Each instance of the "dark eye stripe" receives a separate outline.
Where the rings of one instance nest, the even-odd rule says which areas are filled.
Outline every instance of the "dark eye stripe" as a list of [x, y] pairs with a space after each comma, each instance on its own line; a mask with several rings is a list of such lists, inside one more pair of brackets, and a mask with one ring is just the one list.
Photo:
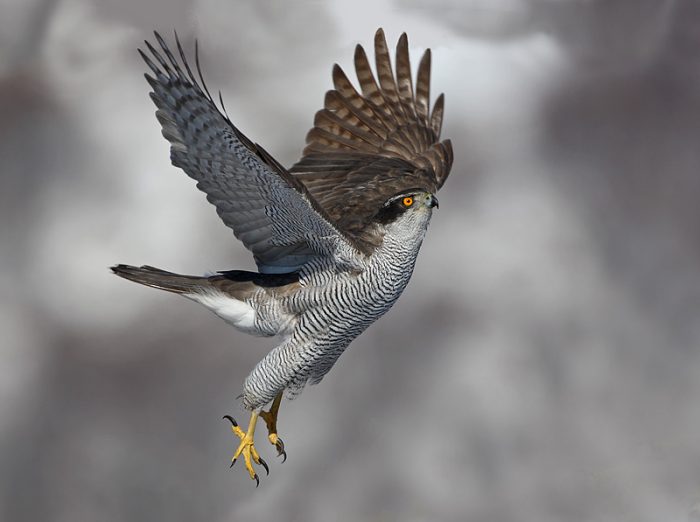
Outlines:
[[403, 205], [402, 200], [398, 199], [392, 201], [381, 208], [375, 217], [375, 221], [379, 223], [386, 224], [395, 220], [400, 215], [406, 211], [407, 207]]

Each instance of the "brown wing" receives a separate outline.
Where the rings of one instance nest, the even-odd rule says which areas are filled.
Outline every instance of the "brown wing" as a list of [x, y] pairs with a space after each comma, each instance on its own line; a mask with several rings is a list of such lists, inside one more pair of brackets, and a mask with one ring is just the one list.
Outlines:
[[316, 113], [313, 128], [309, 131], [302, 159], [289, 170], [301, 180], [317, 201], [342, 230], [359, 238], [385, 200], [404, 190], [420, 188], [434, 193], [441, 187], [449, 174], [453, 157], [450, 140], [439, 142], [444, 106], [444, 95], [439, 95], [431, 113], [429, 109], [431, 53], [427, 49], [420, 62], [414, 93], [406, 33], [402, 34], [396, 47], [396, 72], [394, 76], [383, 30], [379, 28], [374, 39], [378, 82], [372, 72], [365, 51], [360, 45], [356, 46], [354, 61], [361, 92], [357, 91], [337, 63], [333, 69], [334, 89], [326, 94], [324, 108]]

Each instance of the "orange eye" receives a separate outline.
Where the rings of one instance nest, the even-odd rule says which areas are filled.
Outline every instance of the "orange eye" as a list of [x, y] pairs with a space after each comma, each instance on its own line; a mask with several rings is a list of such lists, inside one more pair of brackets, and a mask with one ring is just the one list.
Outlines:
[[413, 203], [414, 201], [412, 197], [404, 197], [402, 201], [403, 205], [406, 207], [410, 207]]

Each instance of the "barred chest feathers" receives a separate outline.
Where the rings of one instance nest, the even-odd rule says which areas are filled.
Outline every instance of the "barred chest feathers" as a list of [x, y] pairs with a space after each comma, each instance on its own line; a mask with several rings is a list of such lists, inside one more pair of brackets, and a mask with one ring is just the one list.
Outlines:
[[298, 395], [307, 382], [317, 384], [333, 366], [349, 344], [366, 329], [389, 310], [404, 290], [412, 274], [416, 259], [432, 215], [432, 208], [438, 204], [433, 196], [426, 194], [420, 205], [412, 205], [409, 211], [396, 213], [376, 226], [383, 237], [381, 244], [369, 255], [360, 258], [362, 269], [353, 271], [341, 270], [330, 259], [313, 260], [303, 267], [300, 273], [300, 290], [287, 298], [283, 306], [288, 314], [295, 317], [293, 328], [282, 344], [272, 350], [253, 370], [246, 380], [243, 397], [244, 407], [253, 408], [271, 401], [282, 389], [290, 400]]

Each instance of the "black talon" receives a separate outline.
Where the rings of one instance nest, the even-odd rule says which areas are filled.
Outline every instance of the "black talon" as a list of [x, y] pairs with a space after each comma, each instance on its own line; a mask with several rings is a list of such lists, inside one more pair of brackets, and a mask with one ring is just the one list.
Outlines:
[[224, 415], [222, 418], [229, 421], [232, 425], [233, 427], [237, 427], [238, 425], [234, 418], [230, 415]]
[[256, 481], [256, 488], [259, 487], [259, 479], [257, 474], [254, 474], [254, 478]]
[[286, 453], [284, 444], [282, 440], [278, 438], [278, 440], [275, 446], [278, 452], [278, 456], [283, 456], [283, 460], [282, 463], [286, 462], [287, 455]]
[[236, 462], [236, 459], [233, 459], [230, 465], [230, 468], [232, 468]]
[[269, 477], [269, 468], [267, 464], [262, 457], [259, 457], [259, 464], [263, 466], [266, 471], [266, 473]]

